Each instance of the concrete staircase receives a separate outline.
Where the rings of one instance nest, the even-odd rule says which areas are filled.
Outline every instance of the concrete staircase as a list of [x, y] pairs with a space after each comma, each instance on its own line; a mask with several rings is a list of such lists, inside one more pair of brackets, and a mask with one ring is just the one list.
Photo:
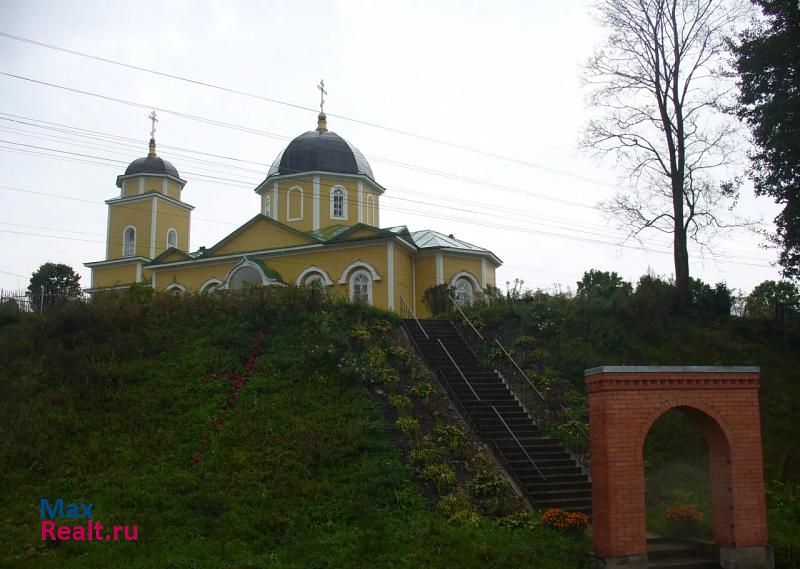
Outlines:
[[648, 542], [648, 567], [655, 569], [721, 569], [718, 560], [719, 556], [715, 545], [689, 541], [675, 540], [664, 538], [650, 538]]
[[534, 507], [542, 510], [554, 507], [591, 514], [591, 485], [587, 475], [578, 463], [557, 439], [546, 436], [525, 411], [508, 387], [494, 370], [483, 366], [450, 321], [404, 319], [404, 325], [419, 353], [438, 375], [466, 420], [472, 425], [483, 442], [494, 450]]

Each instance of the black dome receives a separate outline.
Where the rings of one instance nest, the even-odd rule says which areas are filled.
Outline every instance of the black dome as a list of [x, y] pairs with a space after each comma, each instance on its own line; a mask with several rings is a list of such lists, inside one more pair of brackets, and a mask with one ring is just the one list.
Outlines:
[[374, 179], [371, 168], [364, 156], [359, 150], [334, 132], [324, 130], [308, 131], [297, 137], [276, 157], [267, 176], [294, 174], [303, 172], [318, 171], [349, 174], [362, 174]]
[[148, 156], [139, 158], [130, 163], [125, 172], [124, 176], [139, 174], [153, 174], [168, 175], [180, 179], [180, 176], [176, 168], [169, 162], [157, 156]]

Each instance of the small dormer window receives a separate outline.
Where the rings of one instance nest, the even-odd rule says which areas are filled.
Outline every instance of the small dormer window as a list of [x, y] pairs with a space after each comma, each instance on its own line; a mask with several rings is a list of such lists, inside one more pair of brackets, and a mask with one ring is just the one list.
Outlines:
[[122, 257], [135, 256], [136, 236], [136, 231], [133, 226], [129, 226], [124, 230], [123, 237], [123, 250]]
[[169, 229], [167, 233], [167, 241], [166, 245], [168, 249], [171, 248], [177, 248], [177, 232], [173, 229]]
[[331, 191], [331, 210], [330, 217], [333, 219], [347, 219], [347, 193], [345, 189], [339, 186], [335, 186]]

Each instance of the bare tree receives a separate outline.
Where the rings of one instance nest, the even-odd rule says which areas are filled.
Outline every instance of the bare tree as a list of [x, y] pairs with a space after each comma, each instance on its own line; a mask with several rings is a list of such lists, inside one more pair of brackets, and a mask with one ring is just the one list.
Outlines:
[[740, 2], [720, 0], [600, 0], [596, 6], [601, 24], [611, 32], [605, 44], [596, 50], [584, 67], [584, 81], [591, 89], [588, 101], [599, 112], [587, 125], [581, 145], [599, 156], [614, 155], [623, 172], [629, 190], [602, 204], [603, 209], [615, 216], [630, 237], [638, 239], [645, 230], [651, 229], [672, 234], [676, 285], [688, 294], [689, 280], [688, 238], [706, 247], [715, 230], [729, 225], [722, 215], [726, 204], [734, 205], [738, 192], [738, 180], [721, 182], [715, 172], [729, 173], [727, 168], [739, 153], [733, 134], [737, 126], [723, 109], [735, 92], [735, 85], [722, 71], [726, 55], [725, 38], [731, 34], [733, 26], [747, 13], [748, 8]]

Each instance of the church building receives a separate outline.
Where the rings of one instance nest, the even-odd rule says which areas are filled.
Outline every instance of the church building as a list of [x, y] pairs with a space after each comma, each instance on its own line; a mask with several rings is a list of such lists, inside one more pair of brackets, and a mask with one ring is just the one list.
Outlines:
[[451, 286], [458, 301], [468, 303], [479, 297], [487, 286], [495, 286], [495, 270], [502, 262], [491, 251], [433, 230], [411, 231], [405, 226], [381, 228], [380, 201], [386, 189], [376, 181], [369, 163], [358, 149], [328, 128], [324, 111], [318, 115], [317, 128], [294, 138], [274, 160], [264, 180], [254, 189], [260, 200], [260, 211], [213, 246], [190, 249], [191, 215], [194, 208], [183, 200], [186, 182], [172, 164], [157, 155], [153, 127], [147, 157], [135, 159], [115, 181], [120, 193], [109, 201], [105, 260], [84, 264], [91, 269], [91, 293], [128, 288], [135, 282], [162, 291], [209, 293], [248, 286], [306, 286], [317, 283], [334, 295], [386, 309], [425, 316], [431, 312], [421, 300], [426, 290], [441, 283]]

